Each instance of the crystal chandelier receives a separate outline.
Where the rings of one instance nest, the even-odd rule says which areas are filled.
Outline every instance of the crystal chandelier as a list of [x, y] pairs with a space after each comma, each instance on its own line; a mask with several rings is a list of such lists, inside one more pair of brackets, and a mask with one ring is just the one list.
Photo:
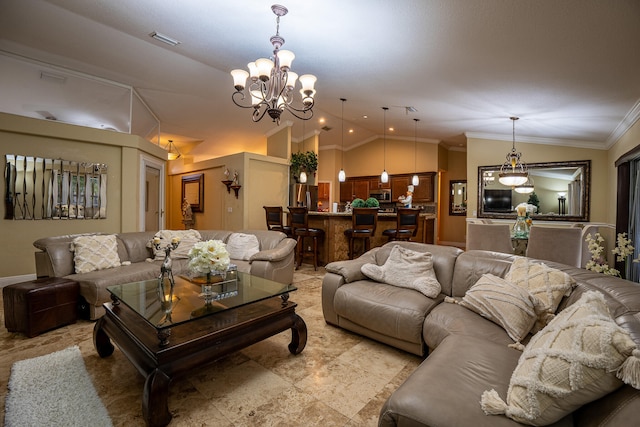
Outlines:
[[383, 183], [387, 183], [389, 179], [389, 178], [388, 174], [386, 170], [386, 113], [388, 109], [388, 107], [382, 107], [383, 111], [384, 111], [383, 122], [383, 171], [380, 179], [382, 184]]
[[[280, 17], [289, 13], [286, 7], [274, 4], [271, 8], [276, 17], [276, 33], [270, 40], [274, 48], [272, 59], [262, 58], [248, 64], [249, 72], [241, 69], [235, 69], [231, 71], [234, 82], [235, 91], [232, 96], [233, 102], [241, 108], [253, 108], [252, 121], [259, 122], [266, 113], [279, 125], [281, 113], [286, 110], [299, 119], [308, 120], [313, 117], [314, 96], [316, 92], [313, 88], [317, 78], [310, 74], [299, 76], [289, 69], [295, 56], [293, 52], [286, 50], [280, 50], [285, 41], [279, 34]], [[294, 106], [294, 88], [299, 79], [301, 86], [301, 103], [299, 107]], [[243, 105], [242, 103], [247, 97], [248, 93], [252, 105]], [[245, 94], [246, 79], [250, 79], [250, 83]]]
[[342, 103], [342, 126], [341, 130], [342, 144], [342, 150], [341, 169], [338, 175], [338, 181], [341, 182], [345, 182], [346, 180], [346, 174], [344, 170], [344, 102], [347, 100], [344, 98], [340, 98], [340, 99]]
[[516, 186], [523, 185], [528, 179], [528, 173], [526, 169], [526, 166], [521, 163], [521, 153], [515, 151], [515, 121], [519, 119], [518, 117], [509, 117], [512, 121], [513, 131], [513, 138], [512, 149], [506, 156], [506, 161], [501, 167], [499, 175], [499, 182], [504, 185], [515, 187]]

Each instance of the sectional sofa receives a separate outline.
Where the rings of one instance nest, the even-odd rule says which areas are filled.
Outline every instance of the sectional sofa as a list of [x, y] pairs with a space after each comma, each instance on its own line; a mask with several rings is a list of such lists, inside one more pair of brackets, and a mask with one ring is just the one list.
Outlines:
[[[101, 233], [68, 235], [42, 238], [33, 243], [38, 250], [35, 254], [37, 277], [63, 277], [78, 281], [81, 299], [90, 319], [95, 320], [104, 314], [103, 304], [111, 299], [106, 288], [113, 285], [156, 278], [160, 273], [163, 256], [154, 253], [154, 249], [151, 243], [158, 233], [154, 232], [131, 232], [115, 234], [114, 251], [117, 251], [116, 263], [108, 268], [85, 272], [78, 272], [72, 243], [80, 237], [106, 235]], [[256, 252], [246, 257], [231, 257], [231, 262], [237, 265], [238, 270], [279, 282], [289, 284], [293, 281], [294, 260], [296, 241], [277, 231], [255, 230], [244, 230], [236, 232], [217, 230], [195, 230], [199, 240], [221, 240], [227, 244], [232, 235], [241, 236], [251, 235], [256, 237], [259, 246]], [[187, 238], [179, 246], [182, 256], [172, 256], [172, 269], [174, 275], [188, 272], [188, 259], [186, 255], [188, 251]], [[166, 237], [172, 234], [164, 229], [159, 235]], [[171, 239], [163, 239], [160, 246], [165, 247]]]
[[[326, 322], [426, 358], [410, 376], [389, 398], [380, 411], [379, 426], [491, 426], [542, 425], [565, 426], [638, 426], [640, 420], [640, 361], [640, 284], [569, 266], [487, 251], [463, 251], [450, 247], [408, 242], [390, 242], [353, 260], [329, 263], [322, 285], [322, 306]], [[526, 272], [545, 271], [545, 278], [557, 279], [571, 288], [547, 288], [547, 295], [556, 299], [557, 309], [551, 314], [549, 307], [539, 307], [540, 299], [527, 296], [513, 306], [525, 311], [530, 309], [533, 318], [520, 336], [513, 337], [512, 322], [497, 322], [501, 315], [512, 313], [502, 305], [513, 293], [495, 292], [482, 301], [477, 295], [482, 284], [514, 287], [505, 278], [533, 283], [536, 279], [518, 275], [516, 266], [524, 266]], [[394, 253], [396, 244], [412, 253], [431, 253], [431, 261], [440, 289], [431, 297], [424, 295], [434, 290], [416, 282], [409, 287], [394, 286], [371, 278], [362, 272], [380, 272]], [[563, 340], [572, 337], [567, 331], [573, 331], [579, 339], [596, 336], [594, 347], [604, 347], [614, 337], [627, 346], [619, 355], [621, 366], [617, 369], [583, 366], [579, 362], [599, 364], [613, 363], [613, 356], [596, 357], [572, 342], [569, 350], [557, 350], [554, 345], [565, 345]], [[570, 386], [541, 384], [555, 375], [569, 381]], [[580, 387], [597, 374], [605, 377], [594, 380], [587, 393]], [[389, 281], [404, 274], [400, 271], [387, 271]], [[598, 307], [607, 314], [593, 319]], [[492, 297], [499, 308], [491, 312]], [[600, 338], [600, 326], [609, 331]], [[536, 378], [523, 380], [529, 374]], [[546, 346], [549, 354], [539, 348]]]

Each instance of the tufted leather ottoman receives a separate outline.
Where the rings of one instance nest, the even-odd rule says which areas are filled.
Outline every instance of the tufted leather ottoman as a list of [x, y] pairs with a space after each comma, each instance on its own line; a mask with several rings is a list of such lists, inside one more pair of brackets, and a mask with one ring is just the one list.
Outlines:
[[33, 337], [43, 332], [68, 324], [77, 322], [77, 306], [79, 291], [79, 284], [72, 280], [61, 278], [44, 278], [3, 287], [3, 297], [5, 321], [5, 326], [9, 332], [21, 332], [29, 337]]

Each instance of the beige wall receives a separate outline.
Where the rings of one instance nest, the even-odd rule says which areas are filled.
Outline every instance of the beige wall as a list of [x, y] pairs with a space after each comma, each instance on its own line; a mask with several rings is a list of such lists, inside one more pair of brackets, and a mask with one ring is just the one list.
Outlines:
[[[59, 158], [82, 162], [100, 162], [108, 165], [107, 206], [107, 219], [59, 220], [1, 220], [0, 232], [6, 244], [0, 245], [0, 277], [25, 275], [35, 273], [34, 252], [33, 242], [42, 237], [85, 232], [108, 232], [113, 233], [138, 230], [140, 202], [139, 169], [140, 157], [143, 153], [164, 162], [165, 151], [151, 143], [136, 136], [42, 120], [0, 113], [0, 149], [3, 159], [6, 154], [36, 156], [55, 159]], [[3, 179], [0, 188], [4, 196], [6, 189]], [[0, 208], [0, 218], [4, 218], [4, 204]]]
[[[438, 234], [440, 243], [455, 246], [461, 246], [465, 244], [466, 240], [466, 216], [449, 216], [449, 189], [451, 180], [463, 180], [467, 179], [467, 153], [463, 151], [454, 151], [452, 150], [447, 152], [446, 159], [446, 170], [441, 173], [441, 183], [440, 196], [439, 213]], [[467, 188], [469, 193], [469, 185]], [[476, 194], [472, 191], [471, 194]]]
[[[591, 160], [591, 193], [590, 222], [607, 222], [610, 216], [609, 196], [612, 186], [609, 180], [607, 152], [602, 150], [524, 143], [516, 142], [516, 149], [522, 153], [522, 160], [526, 163], [532, 163], [558, 161], [585, 160]], [[467, 217], [475, 217], [477, 212], [477, 191], [471, 191], [478, 188], [478, 166], [501, 165], [506, 155], [511, 149], [512, 143], [508, 141], [501, 141], [473, 138], [468, 138], [467, 145], [467, 177], [469, 190]]]

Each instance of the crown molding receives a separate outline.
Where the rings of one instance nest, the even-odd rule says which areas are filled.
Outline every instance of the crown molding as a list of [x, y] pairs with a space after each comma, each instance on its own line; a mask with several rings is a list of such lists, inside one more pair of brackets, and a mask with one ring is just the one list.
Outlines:
[[640, 118], [640, 100], [639, 100], [618, 125], [608, 137], [605, 144], [607, 149], [614, 145]]
[[[601, 143], [590, 141], [586, 141], [565, 139], [549, 138], [535, 137], [519, 136], [516, 140], [516, 142], [528, 143], [544, 145], [552, 145], [557, 146], [560, 144], [566, 147], [582, 148], [604, 150], [608, 149]], [[512, 135], [469, 132], [466, 132], [464, 135], [468, 138], [504, 141], [512, 142], [513, 138]]]

